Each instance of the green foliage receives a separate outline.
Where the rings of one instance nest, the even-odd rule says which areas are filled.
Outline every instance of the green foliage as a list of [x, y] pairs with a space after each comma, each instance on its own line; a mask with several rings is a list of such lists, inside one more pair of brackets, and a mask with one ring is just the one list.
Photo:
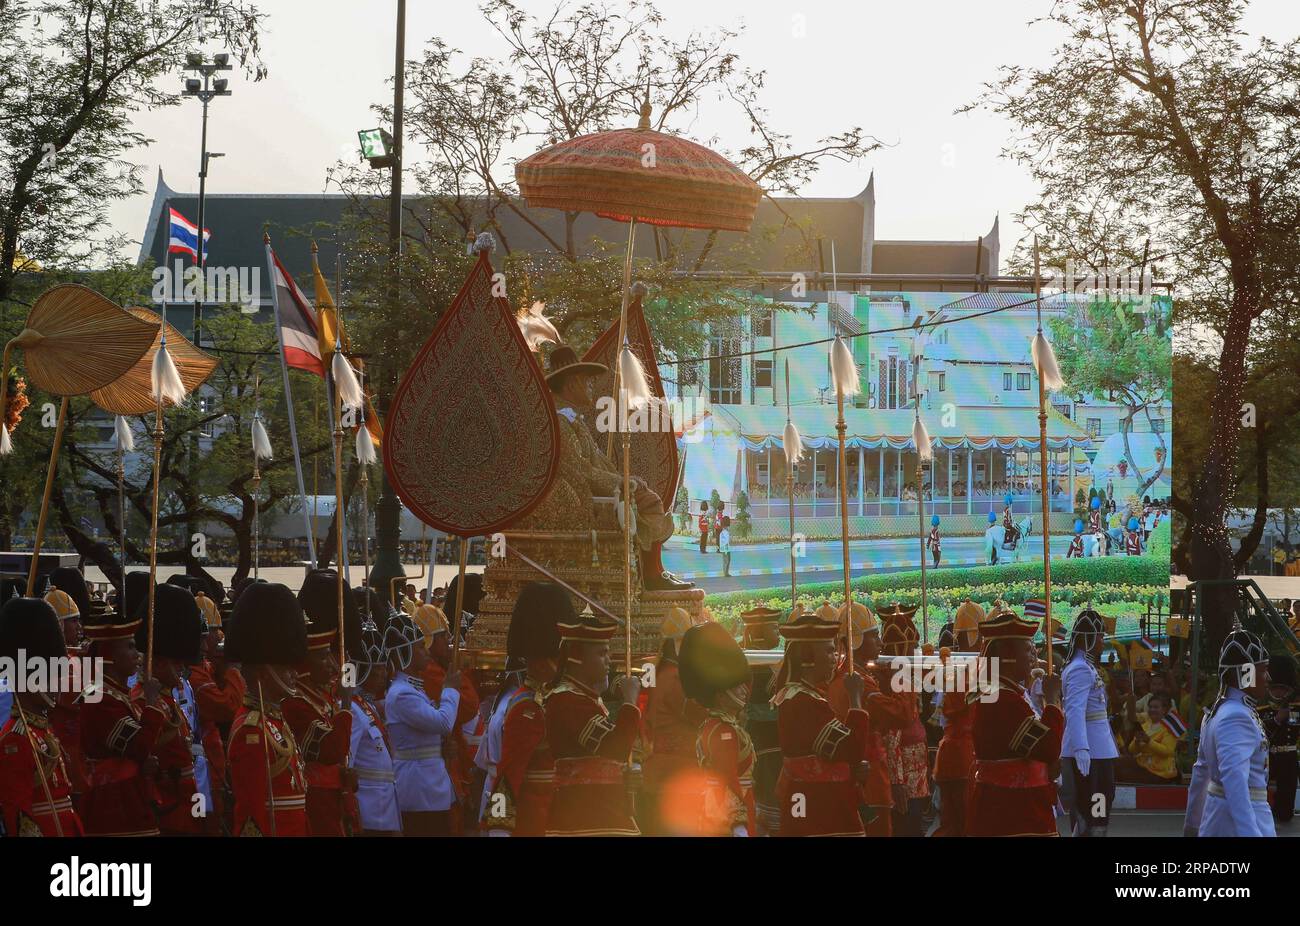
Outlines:
[[734, 535], [742, 540], [751, 536], [753, 526], [750, 510], [750, 501], [746, 492], [741, 491], [735, 500], [736, 512], [733, 519], [732, 530]]

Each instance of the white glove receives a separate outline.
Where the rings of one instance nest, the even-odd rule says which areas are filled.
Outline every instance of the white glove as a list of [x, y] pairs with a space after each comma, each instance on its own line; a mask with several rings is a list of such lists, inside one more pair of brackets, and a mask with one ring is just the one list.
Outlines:
[[746, 825], [737, 825], [732, 827], [732, 837], [748, 837], [748, 831]]
[[1089, 750], [1084, 749], [1074, 752], [1074, 761], [1080, 775], [1086, 776], [1089, 774], [1090, 766], [1090, 754]]

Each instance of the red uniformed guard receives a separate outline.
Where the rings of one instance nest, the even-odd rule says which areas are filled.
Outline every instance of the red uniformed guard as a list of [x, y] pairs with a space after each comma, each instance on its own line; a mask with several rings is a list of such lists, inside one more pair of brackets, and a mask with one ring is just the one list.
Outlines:
[[544, 698], [548, 742], [555, 758], [555, 786], [547, 828], [548, 835], [639, 835], [639, 831], [630, 809], [631, 800], [625, 780], [625, 767], [639, 733], [640, 712], [635, 705], [641, 683], [634, 677], [622, 677], [618, 683], [622, 702], [613, 723], [599, 694], [606, 688], [610, 663], [609, 642], [619, 627], [613, 621], [603, 622], [586, 612], [575, 620], [557, 624], [561, 639], [559, 676]]
[[856, 672], [843, 680], [849, 707], [844, 721], [838, 720], [825, 694], [837, 667], [835, 639], [840, 625], [806, 613], [781, 626], [780, 633], [787, 643], [783, 661], [773, 684], [773, 702], [778, 712], [778, 735], [784, 761], [776, 792], [781, 814], [780, 836], [864, 835], [863, 823], [859, 812], [861, 783], [865, 780], [864, 762], [870, 726], [868, 715], [862, 706], [863, 680]]
[[[82, 833], [81, 822], [71, 803], [71, 784], [64, 758], [64, 752], [48, 718], [56, 692], [16, 691], [11, 712], [0, 728], [0, 836], [76, 836]], [[0, 608], [0, 657], [16, 665], [21, 651], [27, 660], [56, 660], [66, 656], [63, 633], [52, 608], [42, 600], [30, 598], [12, 598]]]
[[153, 779], [158, 767], [154, 746], [168, 719], [160, 705], [160, 685], [157, 679], [144, 679], [141, 684], [142, 701], [134, 701], [127, 686], [128, 679], [141, 669], [143, 660], [134, 639], [146, 606], [149, 577], [144, 573], [128, 574], [124, 609], [103, 613], [100, 620], [85, 624], [85, 631], [90, 641], [89, 657], [103, 660], [103, 690], [84, 693], [81, 721], [82, 750], [88, 764], [89, 783], [79, 808], [86, 834], [109, 836], [147, 836], [159, 833], [155, 809], [156, 796]]
[[[910, 717], [908, 704], [878, 677], [881, 673], [870, 669], [881, 652], [880, 625], [874, 614], [862, 602], [853, 602], [852, 638], [850, 643], [846, 610], [842, 607], [838, 610], [839, 639], [854, 649], [854, 673], [863, 683], [863, 706], [870, 719], [865, 756], [868, 766], [860, 788], [862, 804], [871, 809], [864, 823], [866, 836], [887, 837], [892, 835], [892, 809], [895, 803], [886, 754], [886, 735], [901, 728]], [[850, 707], [849, 695], [845, 685], [847, 660], [840, 660], [826, 696], [839, 721], [846, 722]]]
[[234, 805], [233, 832], [241, 836], [306, 836], [308, 832], [306, 809], [306, 776], [296, 741], [281, 709], [281, 702], [295, 692], [296, 674], [294, 668], [307, 658], [306, 622], [300, 605], [288, 586], [256, 582], [249, 585], [240, 593], [227, 629], [226, 657], [240, 665], [249, 691], [233, 722], [227, 752]]
[[[923, 836], [922, 811], [930, 796], [928, 744], [921, 715], [921, 694], [914, 690], [898, 690], [894, 696], [905, 706], [906, 712], [902, 726], [886, 735], [888, 764], [894, 795], [892, 833], [901, 836]], [[895, 601], [889, 608], [881, 610], [881, 653], [887, 657], [910, 657], [917, 652], [920, 636], [913, 621], [917, 606], [905, 607]], [[881, 678], [882, 688], [893, 688], [894, 673]]]
[[522, 663], [525, 667], [524, 683], [511, 695], [504, 720], [500, 758], [485, 807], [482, 825], [492, 835], [543, 836], [546, 831], [554, 785], [555, 764], [547, 738], [546, 716], [541, 699], [556, 675], [561, 641], [556, 623], [573, 624], [578, 620], [570, 596], [556, 584], [535, 582], [524, 586], [516, 602], [507, 635], [508, 665]]
[[1065, 720], [1060, 707], [1060, 676], [1043, 678], [1044, 709], [1040, 721], [1026, 698], [1025, 686], [1038, 658], [1032, 641], [1038, 625], [1006, 609], [995, 612], [980, 626], [984, 657], [998, 660], [992, 669], [999, 681], [995, 700], [983, 700], [978, 692], [968, 695], [974, 709], [973, 736], [976, 757], [973, 788], [967, 814], [967, 836], [1057, 836], [1053, 811], [1056, 796], [1053, 782], [1059, 762]]
[[754, 747], [738, 718], [749, 698], [750, 672], [744, 653], [729, 632], [718, 623], [708, 622], [690, 628], [683, 637], [680, 653], [680, 676], [684, 694], [707, 712], [696, 735], [696, 754], [698, 766], [706, 773], [697, 829], [700, 836], [754, 836], [756, 831], [755, 802], [753, 790]]
[[[935, 836], [962, 836], [965, 832], [967, 796], [975, 758], [973, 738], [974, 711], [965, 691], [944, 689], [941, 709], [946, 722], [935, 760], [934, 779], [940, 790], [940, 825], [935, 832]], [[957, 608], [953, 628], [955, 651], [967, 653], [978, 652], [979, 627], [986, 614], [982, 607], [967, 599]]]
[[[283, 710], [305, 765], [308, 785], [306, 802], [309, 836], [346, 836], [359, 829], [354, 796], [353, 775], [348, 766], [352, 720], [350, 703], [341, 705], [334, 691], [341, 677], [338, 662], [338, 574], [332, 569], [319, 569], [309, 572], [297, 596], [308, 622], [306, 663], [298, 667], [296, 692], [283, 700]], [[350, 588], [344, 590], [345, 643], [351, 652], [360, 643], [361, 627], [360, 613]]]
[[639, 816], [642, 828], [649, 836], [662, 834], [662, 803], [666, 792], [680, 773], [697, 769], [696, 737], [703, 714], [699, 706], [688, 701], [679, 675], [678, 648], [684, 635], [693, 624], [690, 614], [679, 606], [671, 609], [661, 626], [663, 641], [660, 655], [655, 664], [654, 685], [648, 688], [645, 709], [645, 734], [651, 750], [644, 763], [644, 788], [641, 794], [641, 812]]
[[[156, 587], [153, 661], [154, 675], [161, 687], [156, 704], [165, 716], [153, 747], [158, 769], [154, 778], [154, 795], [160, 833], [167, 835], [197, 835], [203, 832], [206, 818], [213, 809], [208, 807], [196, 808], [195, 796], [197, 792], [193, 748], [193, 736], [188, 719], [173, 694], [173, 689], [182, 687], [183, 668], [200, 661], [203, 621], [193, 595], [184, 588], [165, 583]], [[147, 623], [142, 622], [136, 633], [136, 649], [145, 650], [148, 644]], [[130, 694], [137, 703], [145, 701], [144, 683], [138, 681]]]

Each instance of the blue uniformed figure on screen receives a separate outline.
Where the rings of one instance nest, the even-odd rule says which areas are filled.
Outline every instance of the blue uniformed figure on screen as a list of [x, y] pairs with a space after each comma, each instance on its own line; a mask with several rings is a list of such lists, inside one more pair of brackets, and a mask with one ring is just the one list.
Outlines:
[[1090, 503], [1090, 508], [1088, 526], [1088, 534], [1104, 533], [1105, 527], [1101, 510], [1101, 499], [1097, 496], [1093, 496]]
[[1062, 676], [1062, 704], [1065, 717], [1065, 728], [1061, 752], [1065, 804], [1071, 810], [1072, 835], [1094, 837], [1107, 835], [1108, 818], [1115, 791], [1115, 762], [1118, 752], [1109, 722], [1105, 682], [1098, 661], [1105, 643], [1105, 624], [1100, 614], [1088, 608], [1078, 615], [1072, 629], [1070, 646]]
[[933, 557], [933, 564], [936, 568], [940, 565], [941, 557], [940, 516], [936, 514], [931, 517], [931, 530], [926, 540], [926, 546], [930, 551]]
[[1082, 520], [1076, 519], [1074, 523], [1074, 536], [1072, 537], [1066, 554], [1067, 558], [1082, 558], [1084, 554], [1083, 547], [1083, 524]]
[[1019, 539], [1019, 530], [1014, 521], [1013, 510], [1013, 496], [1010, 492], [1004, 496], [1004, 508], [1002, 517], [1004, 532], [1004, 543], [1014, 547]]
[[997, 536], [998, 519], [995, 511], [990, 510], [987, 516], [988, 526], [985, 533], [985, 549], [986, 565], [996, 565], [1000, 540]]
[[1267, 693], [1269, 655], [1259, 637], [1237, 626], [1226, 636], [1219, 659], [1220, 692], [1217, 701], [1207, 710], [1189, 790], [1184, 835], [1213, 837], [1276, 836], [1274, 821], [1268, 802], [1269, 742], [1257, 710], [1257, 700]]

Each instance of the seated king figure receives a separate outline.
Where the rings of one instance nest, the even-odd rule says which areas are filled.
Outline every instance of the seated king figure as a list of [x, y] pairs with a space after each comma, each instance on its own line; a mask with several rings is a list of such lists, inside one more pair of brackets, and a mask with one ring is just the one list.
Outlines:
[[[593, 381], [595, 377], [607, 374], [609, 370], [602, 364], [580, 361], [571, 347], [559, 344], [551, 353], [546, 378], [554, 397], [561, 435], [562, 470], [571, 462], [563, 457], [577, 455], [586, 473], [591, 497], [616, 497], [621, 495], [623, 480], [622, 472], [599, 447], [592, 427], [583, 411], [593, 407]], [[660, 554], [662, 545], [673, 533], [672, 515], [665, 512], [663, 501], [640, 477], [633, 475], [630, 480], [635, 509], [636, 543], [639, 550], [643, 583], [646, 590], [659, 591], [690, 588], [692, 584], [678, 579], [663, 570]]]

